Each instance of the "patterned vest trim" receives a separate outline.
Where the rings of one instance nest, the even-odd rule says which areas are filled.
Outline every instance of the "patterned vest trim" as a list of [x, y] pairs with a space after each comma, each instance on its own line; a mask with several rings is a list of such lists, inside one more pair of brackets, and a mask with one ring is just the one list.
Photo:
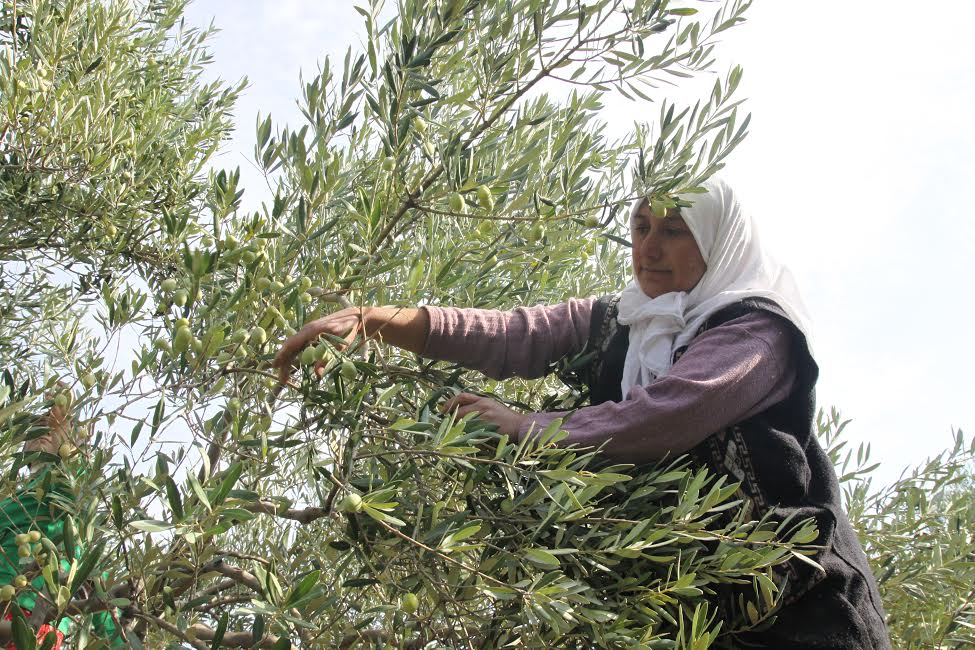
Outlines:
[[[688, 453], [693, 463], [740, 483], [739, 492], [747, 518], [797, 522], [813, 517], [821, 534], [815, 543], [824, 549], [813, 557], [823, 570], [795, 560], [783, 565], [775, 577], [783, 592], [783, 606], [772, 625], [763, 630], [728, 636], [732, 646], [821, 650], [858, 649], [889, 650], [890, 644], [877, 585], [856, 535], [841, 505], [840, 492], [833, 465], [815, 437], [815, 385], [819, 370], [808, 351], [805, 338], [773, 301], [748, 299], [715, 313], [696, 334], [754, 311], [764, 311], [786, 320], [793, 332], [793, 355], [799, 369], [796, 385], [789, 397], [762, 413], [713, 434]], [[588, 396], [592, 404], [622, 400], [620, 384], [628, 343], [628, 328], [616, 321], [619, 294], [600, 298], [593, 306], [589, 340], [583, 352], [560, 363], [558, 375], [570, 386]], [[721, 607], [735, 607], [733, 592], [719, 595]], [[686, 352], [686, 346], [675, 351], [674, 363]]]

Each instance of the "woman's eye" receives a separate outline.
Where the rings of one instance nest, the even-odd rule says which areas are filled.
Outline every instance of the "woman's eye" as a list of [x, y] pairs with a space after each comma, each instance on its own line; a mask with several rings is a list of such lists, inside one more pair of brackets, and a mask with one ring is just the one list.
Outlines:
[[646, 234], [651, 229], [647, 226], [639, 226], [635, 228], [635, 231], [641, 234]]

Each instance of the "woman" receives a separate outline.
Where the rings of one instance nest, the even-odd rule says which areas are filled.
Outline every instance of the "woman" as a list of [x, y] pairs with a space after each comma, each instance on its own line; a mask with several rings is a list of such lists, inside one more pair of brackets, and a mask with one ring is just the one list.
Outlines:
[[454, 361], [496, 378], [542, 376], [560, 359], [584, 350], [597, 353], [582, 377], [589, 388], [592, 405], [567, 413], [518, 413], [486, 397], [460, 393], [446, 404], [462, 415], [473, 412], [513, 437], [525, 436], [558, 418], [565, 418], [566, 444], [603, 445], [606, 455], [637, 464], [687, 452], [694, 461], [739, 481], [751, 517], [815, 517], [824, 550], [815, 557], [823, 569], [787, 564], [784, 605], [771, 628], [734, 639], [744, 647], [804, 649], [890, 648], [879, 592], [858, 541], [841, 506], [838, 483], [831, 464], [814, 435], [814, 387], [818, 372], [807, 338], [807, 318], [790, 273], [767, 255], [729, 185], [714, 179], [705, 184], [707, 193], [685, 197], [694, 205], [653, 217], [646, 201], [637, 201], [630, 212], [634, 279], [617, 297], [571, 301], [557, 306], [521, 308], [508, 312], [433, 307], [346, 309], [309, 324], [286, 342], [275, 362], [286, 376], [298, 351], [324, 333], [352, 338], [359, 331], [428, 357]]

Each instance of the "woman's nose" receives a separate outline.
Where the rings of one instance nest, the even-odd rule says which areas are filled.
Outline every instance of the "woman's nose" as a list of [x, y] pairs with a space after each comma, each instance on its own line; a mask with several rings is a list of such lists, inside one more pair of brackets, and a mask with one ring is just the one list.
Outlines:
[[645, 257], [655, 259], [659, 257], [661, 253], [660, 238], [655, 232], [652, 231], [640, 240], [638, 248], [639, 253]]

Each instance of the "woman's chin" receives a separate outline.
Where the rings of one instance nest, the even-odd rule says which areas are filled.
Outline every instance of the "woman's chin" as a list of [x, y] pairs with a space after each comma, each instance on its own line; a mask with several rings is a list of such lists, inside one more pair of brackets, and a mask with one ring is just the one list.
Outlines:
[[670, 289], [661, 285], [661, 284], [645, 277], [641, 277], [639, 280], [639, 285], [644, 294], [650, 299], [654, 299], [670, 291]]

